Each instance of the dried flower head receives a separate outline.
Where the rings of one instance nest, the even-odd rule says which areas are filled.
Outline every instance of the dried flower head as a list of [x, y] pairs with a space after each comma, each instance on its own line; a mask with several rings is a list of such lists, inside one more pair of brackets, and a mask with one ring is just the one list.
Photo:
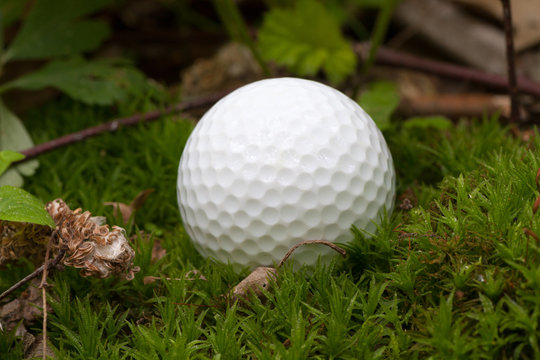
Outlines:
[[102, 278], [114, 275], [130, 280], [139, 269], [133, 266], [134, 250], [129, 246], [124, 229], [113, 225], [112, 230], [106, 225], [101, 225], [101, 219], [93, 217], [89, 211], [81, 212], [81, 208], [72, 211], [63, 200], [57, 199], [47, 204], [47, 210], [57, 225], [58, 244], [53, 244], [59, 249], [66, 250], [66, 255], [63, 260], [63, 264], [81, 269], [81, 276], [94, 276]]

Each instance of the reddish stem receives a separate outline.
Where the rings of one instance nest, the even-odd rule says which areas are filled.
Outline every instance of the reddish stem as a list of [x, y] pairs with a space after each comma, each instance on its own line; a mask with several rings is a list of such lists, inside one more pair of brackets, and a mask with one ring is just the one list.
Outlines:
[[[380, 65], [386, 65], [411, 69], [427, 73], [470, 81], [495, 88], [507, 90], [509, 85], [506, 77], [461, 66], [434, 60], [424, 58], [391, 49], [384, 47], [380, 47], [377, 52], [376, 63]], [[521, 92], [540, 98], [540, 84], [524, 77], [517, 77], [517, 89]], [[358, 43], [354, 45], [354, 49], [362, 59], [366, 59], [369, 53], [369, 43]]]
[[189, 100], [183, 101], [179, 103], [160, 110], [156, 110], [123, 118], [115, 119], [109, 122], [92, 127], [54, 139], [20, 152], [26, 157], [18, 162], [26, 161], [33, 158], [50, 151], [82, 140], [91, 137], [99, 135], [106, 132], [113, 132], [124, 126], [131, 126], [141, 122], [148, 122], [156, 120], [165, 115], [189, 110], [213, 104], [230, 92], [228, 91]]
[[517, 87], [514, 46], [513, 37], [513, 30], [510, 0], [502, 0], [504, 21], [504, 26], [506, 41], [507, 67], [509, 88], [508, 88], [511, 101], [511, 108], [510, 123], [516, 123], [520, 120], [518, 91]]

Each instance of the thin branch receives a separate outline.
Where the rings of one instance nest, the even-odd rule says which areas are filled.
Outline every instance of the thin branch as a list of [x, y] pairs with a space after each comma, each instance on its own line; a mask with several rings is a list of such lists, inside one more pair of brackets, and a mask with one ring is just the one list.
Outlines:
[[277, 266], [276, 268], [280, 268], [284, 263], [297, 248], [304, 245], [309, 244], [320, 244], [325, 245], [330, 247], [341, 254], [344, 258], [346, 255], [346, 251], [342, 248], [338, 246], [331, 242], [323, 240], [305, 240], [295, 245], [289, 249], [280, 262]]
[[504, 26], [506, 41], [507, 69], [508, 73], [509, 93], [511, 101], [511, 108], [510, 123], [517, 123], [520, 119], [519, 102], [516, 76], [515, 55], [513, 37], [513, 31], [511, 9], [510, 0], [501, 0], [503, 6]]
[[[31, 280], [41, 275], [45, 268], [45, 264], [36, 269], [30, 274], [25, 277], [19, 281], [0, 295], [0, 300], [1, 300]], [[48, 263], [47, 268], [49, 270], [53, 268], [58, 264], [65, 254], [65, 250], [61, 250], [58, 254], [52, 261]]]
[[[508, 89], [508, 81], [504, 76], [488, 73], [470, 68], [425, 58], [398, 51], [381, 46], [378, 50], [376, 57], [376, 63], [380, 65], [385, 65], [404, 68], [437, 75], [465, 80], [503, 90]], [[520, 92], [540, 98], [540, 84], [524, 77], [517, 77], [517, 88]], [[368, 42], [354, 44], [353, 47], [355, 51], [361, 59], [367, 59], [370, 47]]]
[[42, 308], [43, 314], [42, 337], [43, 340], [42, 359], [46, 360], [47, 356], [47, 344], [46, 340], [47, 336], [47, 310], [46, 289], [48, 285], [47, 283], [48, 265], [51, 245], [53, 240], [56, 235], [56, 229], [51, 236], [49, 241], [47, 245], [44, 263], [44, 270], [43, 270], [41, 282], [39, 286], [42, 291]]
[[231, 91], [226, 91], [198, 98], [187, 100], [160, 110], [156, 110], [123, 118], [115, 119], [109, 122], [92, 127], [54, 139], [20, 152], [25, 155], [25, 158], [18, 162], [23, 162], [58, 148], [78, 142], [87, 138], [99, 135], [106, 132], [113, 132], [124, 126], [132, 126], [142, 122], [148, 122], [156, 120], [163, 116], [170, 114], [194, 109], [205, 106], [212, 105]]

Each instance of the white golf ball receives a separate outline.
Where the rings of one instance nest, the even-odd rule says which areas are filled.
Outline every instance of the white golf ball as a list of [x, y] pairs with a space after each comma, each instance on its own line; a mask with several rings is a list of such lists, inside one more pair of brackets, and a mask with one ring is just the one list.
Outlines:
[[[325, 240], [335, 242], [347, 242], [352, 239], [351, 224], [372, 233], [383, 210], [391, 211], [395, 195], [395, 175], [392, 158], [383, 136], [370, 117], [359, 105], [342, 93], [330, 87], [313, 81], [293, 78], [278, 78], [255, 82], [238, 89], [222, 99], [204, 115], [189, 138], [180, 161], [177, 192], [180, 211], [186, 230], [201, 253], [221, 261], [243, 266], [269, 265], [280, 260], [290, 247], [304, 240]], [[304, 265], [314, 265], [320, 255], [324, 262], [337, 253], [322, 245], [307, 245], [297, 249], [288, 261]]]

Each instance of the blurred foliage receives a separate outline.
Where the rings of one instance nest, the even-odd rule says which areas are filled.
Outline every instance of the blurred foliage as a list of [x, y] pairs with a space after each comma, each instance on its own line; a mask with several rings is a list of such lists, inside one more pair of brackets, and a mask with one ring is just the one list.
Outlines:
[[[1, 0], [0, 7], [4, 20], [0, 25], [0, 75], [9, 62], [21, 60], [49, 60], [43, 67], [19, 77], [0, 84], [0, 95], [12, 89], [39, 90], [48, 87], [53, 87], [80, 101], [91, 104], [107, 105], [126, 99], [129, 93], [144, 91], [145, 83], [144, 75], [125, 61], [99, 60], [85, 60], [80, 56], [84, 53], [96, 49], [109, 35], [109, 27], [103, 21], [84, 19], [110, 4], [110, 0], [37, 0], [33, 2], [14, 0]], [[0, 101], [0, 150], [20, 150], [32, 147], [33, 143], [20, 119]], [[23, 181], [22, 175], [28, 176], [33, 174], [38, 164], [35, 160], [8, 170], [0, 179], [0, 184], [22, 185]], [[3, 34], [6, 27], [21, 22], [19, 29], [9, 44], [5, 44]]]
[[392, 114], [399, 104], [400, 100], [395, 84], [387, 81], [378, 81], [373, 83], [372, 83], [368, 89], [362, 93], [358, 100], [359, 105], [368, 113], [375, 122], [381, 131], [388, 130], [391, 126], [390, 119]]
[[[255, 44], [237, 6], [232, 0], [214, 0], [215, 7], [226, 29], [233, 40], [246, 44], [251, 50], [261, 66], [266, 70], [266, 60], [284, 66], [292, 73], [299, 76], [315, 76], [322, 70], [331, 83], [340, 83], [355, 72], [357, 64], [357, 58], [351, 46], [350, 41], [345, 38], [344, 33], [353, 33], [357, 40], [371, 40], [370, 53], [363, 67], [366, 73], [373, 64], [376, 52], [386, 35], [394, 9], [400, 0], [332, 0], [328, 1], [306, 0], [283, 1], [279, 0], [267, 0], [268, 10], [264, 13], [262, 24], [258, 30], [258, 40]], [[366, 9], [378, 11], [371, 34], [357, 18], [358, 13]]]
[[287, 66], [290, 71], [301, 76], [314, 76], [321, 68], [332, 82], [344, 81], [345, 77], [353, 73], [356, 66], [356, 57], [350, 45], [341, 34], [340, 25], [337, 21], [326, 9], [324, 5], [316, 1], [308, 0], [300, 0], [291, 8], [273, 8], [265, 15], [264, 21], [259, 33], [259, 42], [263, 56], [267, 60], [273, 60], [279, 64]]
[[0, 151], [0, 175], [2, 175], [9, 167], [12, 163], [21, 160], [25, 158], [25, 156], [24, 155], [17, 152], [12, 151], [8, 150], [4, 150], [6, 151]]

